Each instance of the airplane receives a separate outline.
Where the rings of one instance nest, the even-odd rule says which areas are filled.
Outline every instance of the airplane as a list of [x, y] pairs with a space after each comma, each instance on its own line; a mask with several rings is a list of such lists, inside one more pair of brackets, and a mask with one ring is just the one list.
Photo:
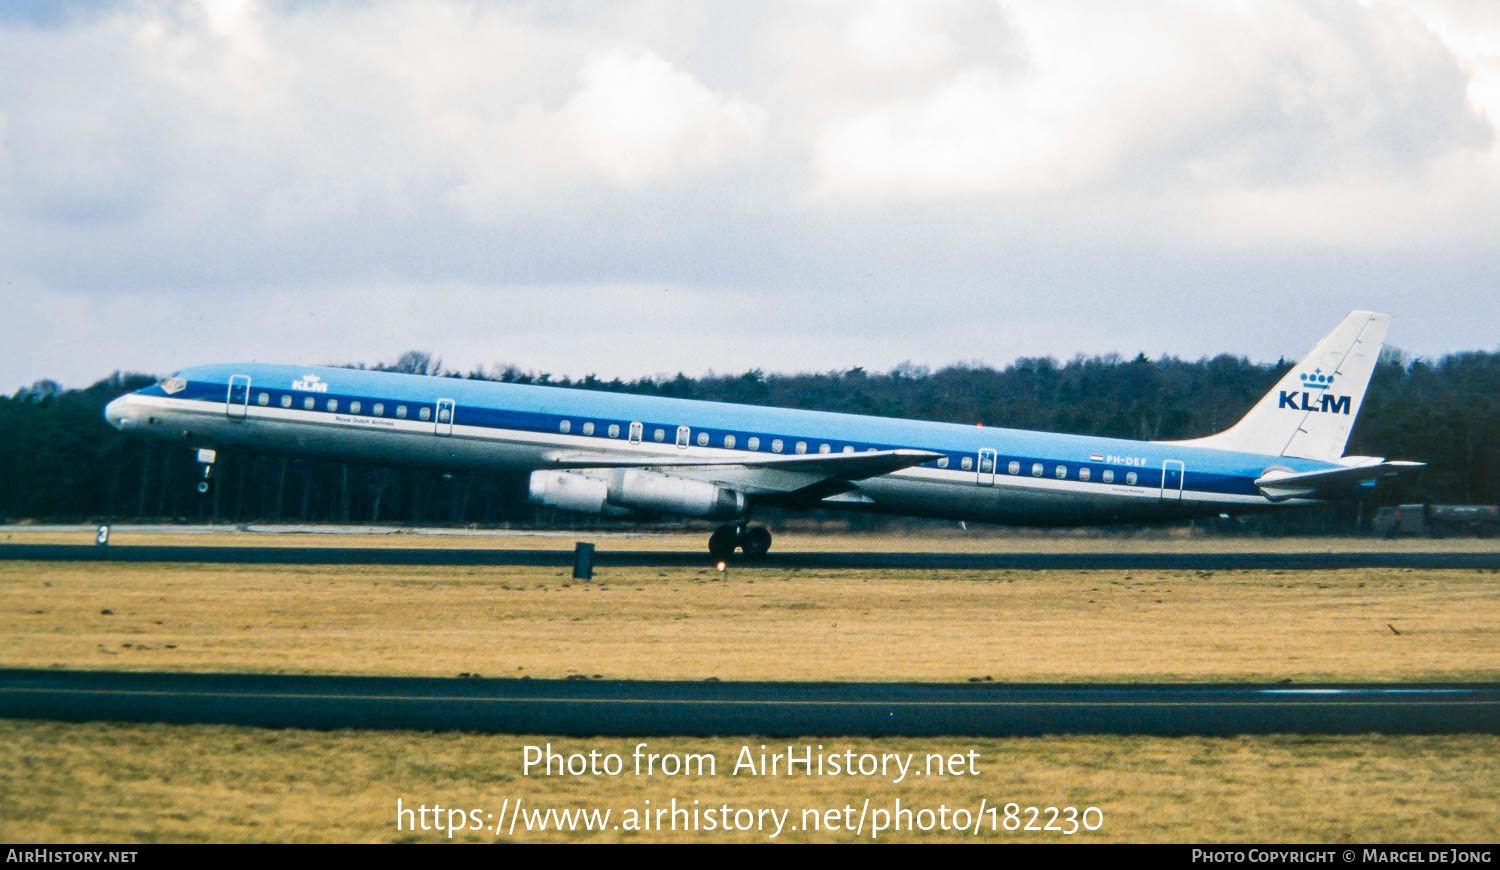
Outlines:
[[748, 521], [757, 507], [824, 507], [1015, 525], [1087, 525], [1172, 520], [1263, 510], [1350, 496], [1425, 463], [1343, 454], [1390, 323], [1389, 315], [1354, 310], [1232, 427], [1217, 434], [1181, 441], [1142, 441], [326, 367], [241, 363], [189, 367], [109, 403], [104, 417], [116, 429], [194, 446], [203, 469], [198, 491], [209, 493], [218, 451], [313, 456], [448, 470], [493, 469], [529, 471], [529, 500], [538, 505], [608, 517], [673, 515], [721, 522], [708, 541], [713, 559], [762, 556], [771, 548], [771, 532]]

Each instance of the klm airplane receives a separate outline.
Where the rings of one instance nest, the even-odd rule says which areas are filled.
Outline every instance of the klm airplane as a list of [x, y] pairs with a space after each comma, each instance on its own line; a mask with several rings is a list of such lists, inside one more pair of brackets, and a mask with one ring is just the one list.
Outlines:
[[118, 429], [195, 446], [204, 471], [198, 490], [208, 493], [219, 450], [323, 457], [453, 470], [498, 469], [530, 471], [530, 500], [543, 506], [612, 517], [664, 514], [723, 521], [708, 540], [713, 557], [764, 555], [772, 544], [770, 532], [747, 522], [757, 506], [827, 507], [1019, 525], [1079, 525], [1178, 519], [1308, 503], [1346, 496], [1421, 463], [1343, 454], [1391, 319], [1385, 314], [1353, 311], [1234, 426], [1216, 435], [1184, 441], [1138, 441], [333, 368], [253, 364], [208, 365], [186, 369], [108, 404], [105, 418]]

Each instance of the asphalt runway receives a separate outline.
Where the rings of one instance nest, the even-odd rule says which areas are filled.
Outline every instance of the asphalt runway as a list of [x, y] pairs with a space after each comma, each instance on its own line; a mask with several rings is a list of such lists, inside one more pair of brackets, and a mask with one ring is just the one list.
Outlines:
[[1247, 684], [943, 684], [687, 682], [267, 675], [38, 670], [0, 670], [0, 716], [25, 719], [223, 724], [320, 729], [393, 729], [585, 736], [1026, 736], [1050, 734], [1160, 735], [1500, 733], [1500, 683], [1460, 684], [1251, 685]]
[[[737, 560], [735, 566], [779, 568], [950, 570], [1316, 570], [1369, 568], [1450, 569], [1500, 569], [1500, 552], [1280, 552], [1273, 550], [1255, 552], [1177, 553], [1127, 553], [773, 552], [755, 561]], [[0, 560], [26, 560], [88, 562], [276, 564], [325, 565], [495, 565], [564, 567], [573, 565], [572, 549], [408, 548], [76, 545], [0, 544]], [[707, 552], [617, 550], [599, 549], [593, 554], [596, 567], [701, 567], [713, 564]]]

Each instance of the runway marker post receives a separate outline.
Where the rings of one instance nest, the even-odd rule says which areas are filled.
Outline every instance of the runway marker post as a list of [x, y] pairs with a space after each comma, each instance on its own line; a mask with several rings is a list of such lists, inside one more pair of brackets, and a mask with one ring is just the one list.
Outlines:
[[595, 544], [587, 542], [577, 542], [575, 546], [574, 563], [572, 575], [573, 579], [591, 580], [593, 572], [593, 560]]

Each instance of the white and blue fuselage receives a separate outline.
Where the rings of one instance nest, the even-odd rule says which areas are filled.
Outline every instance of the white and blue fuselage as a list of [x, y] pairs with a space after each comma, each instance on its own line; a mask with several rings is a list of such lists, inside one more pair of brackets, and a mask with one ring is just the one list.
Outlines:
[[[861, 499], [828, 503], [894, 513], [1016, 524], [1086, 524], [1214, 514], [1273, 504], [1254, 484], [1273, 465], [1306, 472], [1336, 465], [1313, 460], [1232, 452], [1182, 445], [532, 386], [343, 369], [241, 364], [193, 367], [112, 403], [106, 416], [121, 429], [177, 440], [195, 447], [316, 456], [447, 469], [541, 470], [558, 467], [553, 457], [581, 453], [670, 460], [753, 458], [915, 449], [938, 454], [923, 463], [856, 482]], [[676, 472], [733, 484], [738, 468], [714, 465]]]
[[195, 366], [110, 403], [105, 417], [120, 430], [184, 442], [209, 460], [220, 450], [312, 456], [433, 468], [530, 471], [532, 500], [555, 507], [616, 516], [663, 513], [727, 520], [710, 549], [764, 552], [770, 535], [746, 538], [744, 521], [757, 505], [818, 506], [1009, 524], [1078, 525], [1161, 520], [1246, 511], [1338, 497], [1417, 464], [1342, 455], [1389, 320], [1385, 315], [1354, 311], [1229, 431], [1190, 441], [1152, 442], [337, 368], [245, 363]]

